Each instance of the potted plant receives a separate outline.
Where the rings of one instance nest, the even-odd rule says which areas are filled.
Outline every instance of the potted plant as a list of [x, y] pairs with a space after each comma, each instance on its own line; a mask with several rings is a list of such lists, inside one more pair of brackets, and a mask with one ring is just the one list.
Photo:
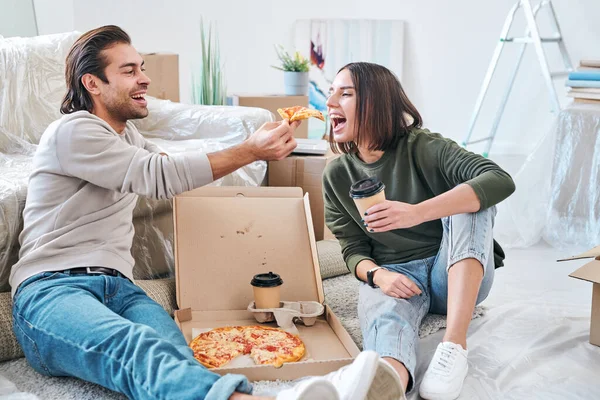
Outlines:
[[222, 105], [226, 104], [226, 91], [224, 83], [223, 68], [221, 64], [218, 34], [215, 27], [213, 36], [213, 25], [209, 22], [208, 31], [208, 36], [206, 36], [203, 20], [200, 20], [201, 60], [201, 65], [198, 71], [192, 74], [192, 83], [193, 87], [192, 94], [192, 100], [194, 104], [209, 105]]
[[309, 76], [308, 75], [310, 60], [305, 58], [297, 50], [292, 57], [285, 49], [280, 45], [275, 48], [279, 59], [281, 63], [281, 66], [272, 66], [275, 68], [284, 71], [284, 90], [286, 95], [308, 95]]

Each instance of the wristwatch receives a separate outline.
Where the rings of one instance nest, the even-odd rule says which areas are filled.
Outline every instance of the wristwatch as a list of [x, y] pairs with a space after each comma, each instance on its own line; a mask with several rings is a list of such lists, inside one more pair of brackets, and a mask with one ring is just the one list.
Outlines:
[[378, 266], [367, 271], [367, 281], [368, 285], [374, 288], [375, 288], [379, 287], [375, 285], [373, 280], [374, 274], [377, 270], [382, 269], [383, 268]]

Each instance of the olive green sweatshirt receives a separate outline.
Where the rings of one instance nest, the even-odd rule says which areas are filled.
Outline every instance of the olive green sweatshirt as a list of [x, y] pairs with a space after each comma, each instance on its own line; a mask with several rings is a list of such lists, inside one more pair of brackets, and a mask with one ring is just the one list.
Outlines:
[[[424, 129], [413, 129], [409, 134], [401, 138], [397, 147], [386, 151], [378, 161], [368, 164], [364, 162], [355, 154], [344, 154], [327, 165], [323, 180], [326, 224], [340, 242], [344, 259], [350, 271], [355, 274], [357, 264], [367, 258], [379, 265], [402, 263], [434, 256], [438, 253], [443, 233], [441, 220], [433, 220], [408, 229], [401, 229], [380, 233], [371, 233], [365, 227], [349, 193], [352, 183], [370, 176], [377, 176], [385, 185], [385, 195], [387, 200], [416, 204], [437, 196], [463, 183], [472, 187], [480, 201], [481, 209], [486, 209], [497, 204], [514, 192], [515, 186], [511, 176], [492, 161], [464, 149], [451, 140]], [[495, 264], [497, 268], [503, 265], [504, 254], [498, 243], [494, 242]]]

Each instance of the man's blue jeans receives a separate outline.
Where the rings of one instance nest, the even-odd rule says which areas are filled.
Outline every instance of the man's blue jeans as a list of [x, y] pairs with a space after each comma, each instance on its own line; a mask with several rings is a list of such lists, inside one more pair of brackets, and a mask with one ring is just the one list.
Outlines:
[[229, 398], [234, 391], [250, 393], [252, 388], [245, 377], [240, 375], [221, 376], [209, 371], [196, 361], [181, 332], [173, 320], [163, 308], [147, 296], [145, 292], [124, 277], [103, 275], [72, 275], [68, 272], [42, 273], [29, 278], [20, 285], [14, 297], [14, 331], [29, 363], [39, 373], [50, 376], [71, 376], [95, 383], [135, 399], [191, 399], [224, 400]]

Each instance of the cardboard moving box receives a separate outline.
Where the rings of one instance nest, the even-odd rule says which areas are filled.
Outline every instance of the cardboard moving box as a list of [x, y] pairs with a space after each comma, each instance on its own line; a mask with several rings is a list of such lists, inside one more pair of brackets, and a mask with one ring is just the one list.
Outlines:
[[152, 80], [148, 88], [148, 95], [161, 99], [169, 100], [176, 102], [180, 102], [179, 72], [178, 55], [170, 53], [143, 53], [142, 56], [144, 60], [145, 73]]
[[[250, 281], [255, 274], [272, 271], [281, 275], [284, 283], [281, 289], [281, 299], [288, 301], [302, 300], [324, 302], [324, 297], [308, 199], [299, 188], [235, 187], [205, 187], [176, 196], [174, 200], [174, 236], [177, 302], [179, 310], [175, 312], [175, 319], [189, 344], [193, 328], [213, 328], [232, 325], [258, 325], [247, 307], [254, 297]], [[238, 373], [245, 375], [252, 381], [279, 379], [288, 380], [311, 375], [323, 375], [351, 362], [360, 351], [334, 314], [326, 305], [324, 315], [310, 328], [297, 323], [297, 328], [310, 356], [309, 360], [285, 364], [280, 368], [269, 366], [256, 366], [237, 368], [224, 367], [213, 370], [219, 374]], [[276, 326], [271, 322], [266, 326]]]
[[591, 282], [593, 283], [593, 286], [590, 331], [590, 343], [597, 346], [600, 346], [600, 246], [598, 246], [586, 252], [569, 258], [558, 260], [559, 261], [564, 261], [593, 258], [593, 260], [589, 262], [569, 275], [571, 277]]
[[322, 183], [322, 176], [326, 165], [338, 156], [330, 151], [325, 156], [291, 156], [279, 161], [270, 161], [268, 164], [268, 185], [272, 187], [298, 187], [302, 188], [304, 192], [309, 194], [311, 212], [316, 240], [335, 239], [334, 235], [328, 229], [325, 224], [324, 215], [324, 205]]

